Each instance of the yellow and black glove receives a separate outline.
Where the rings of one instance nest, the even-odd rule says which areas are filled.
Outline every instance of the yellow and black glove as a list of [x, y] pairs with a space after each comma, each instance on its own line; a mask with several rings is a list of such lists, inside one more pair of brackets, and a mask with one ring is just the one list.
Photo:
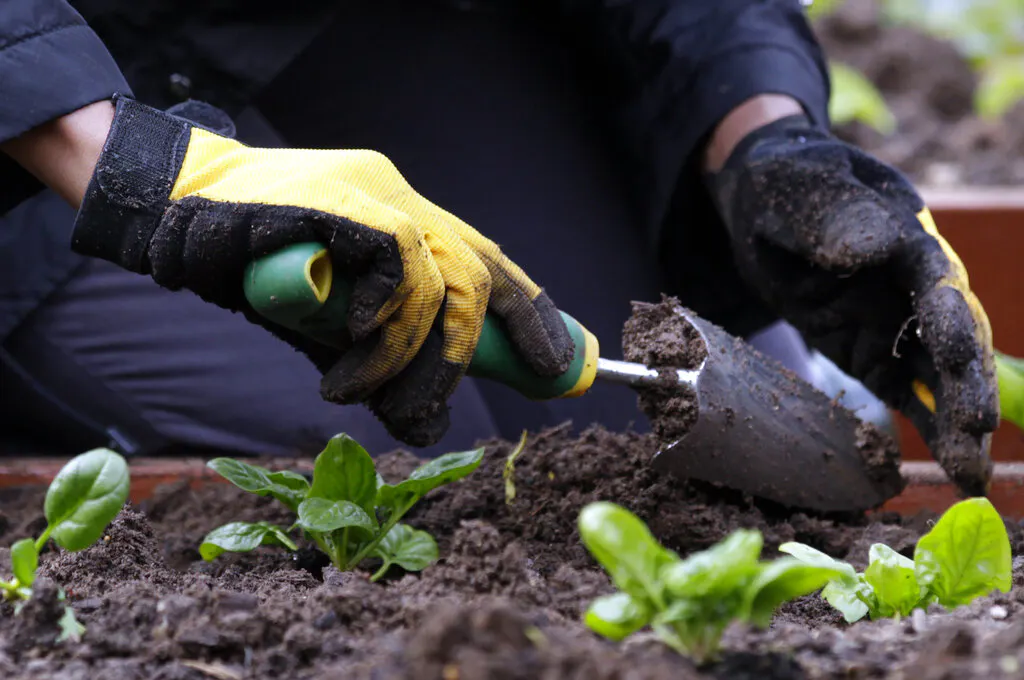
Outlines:
[[[72, 247], [80, 253], [112, 261], [133, 272], [148, 274], [163, 288], [191, 290], [206, 301], [243, 314], [306, 354], [324, 375], [320, 390], [326, 400], [344, 404], [366, 402], [398, 440], [421, 447], [436, 442], [448, 428], [447, 401], [471, 361], [488, 308], [503, 319], [518, 350], [540, 375], [557, 375], [567, 370], [574, 348], [564, 323], [550, 298], [491, 242], [461, 220], [419, 196], [385, 156], [370, 150], [310, 150], [254, 148], [128, 98], [117, 98], [115, 119], [75, 223]], [[328, 246], [334, 269], [353, 282], [346, 350], [338, 352], [264, 320], [249, 307], [242, 288], [243, 273], [249, 262], [292, 244], [317, 240]]]
[[1000, 418], [991, 329], [983, 308], [971, 290], [963, 263], [937, 229], [925, 204], [907, 179], [892, 167], [812, 126], [802, 115], [774, 122], [748, 135], [735, 149], [723, 169], [707, 178], [709, 190], [727, 227], [740, 274], [779, 314], [802, 332], [807, 341], [912, 421], [936, 458], [965, 494], [985, 494], [991, 477], [990, 440]]

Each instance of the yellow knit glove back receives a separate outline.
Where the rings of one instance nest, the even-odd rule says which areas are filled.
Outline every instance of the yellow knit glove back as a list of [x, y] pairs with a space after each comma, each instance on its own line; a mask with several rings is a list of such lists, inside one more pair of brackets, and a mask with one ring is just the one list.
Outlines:
[[[308, 354], [324, 373], [323, 397], [339, 403], [368, 402], [396, 437], [416, 446], [436, 442], [448, 427], [446, 402], [471, 361], [488, 308], [504, 319], [511, 337], [530, 366], [545, 376], [565, 372], [572, 357], [572, 342], [556, 308], [543, 291], [493, 243], [465, 223], [417, 194], [386, 156], [370, 150], [310, 150], [253, 148], [127, 99], [119, 99], [114, 123], [77, 222], [74, 240], [76, 250], [117, 262], [128, 269], [148, 273], [167, 289], [187, 288], [219, 306], [241, 311]], [[341, 354], [297, 337], [258, 318], [243, 299], [242, 276], [247, 263], [286, 246], [313, 240], [327, 245], [336, 272], [354, 283], [349, 314], [350, 349]]]

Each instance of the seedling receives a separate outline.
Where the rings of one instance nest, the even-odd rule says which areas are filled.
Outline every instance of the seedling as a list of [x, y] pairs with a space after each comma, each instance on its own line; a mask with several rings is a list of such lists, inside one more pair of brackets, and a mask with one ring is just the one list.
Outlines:
[[722, 634], [734, 620], [766, 628], [776, 608], [788, 600], [814, 592], [839, 575], [835, 567], [806, 564], [795, 558], [783, 558], [768, 563], [759, 560], [764, 541], [758, 530], [737, 530], [713, 547], [683, 559], [657, 542], [641, 519], [620, 506], [606, 502], [594, 502], [583, 508], [578, 521], [581, 538], [590, 552], [605, 569], [620, 592], [594, 599], [584, 616], [585, 624], [597, 633], [617, 642], [649, 625], [663, 643], [701, 663], [716, 658]]
[[378, 558], [383, 563], [370, 580], [379, 580], [393, 564], [410, 571], [420, 571], [437, 560], [438, 546], [430, 534], [398, 523], [411, 507], [431, 490], [463, 478], [475, 470], [482, 460], [484, 449], [443, 455], [420, 466], [404, 481], [396, 485], [387, 484], [376, 471], [373, 460], [363, 447], [346, 434], [334, 436], [316, 459], [311, 484], [302, 474], [286, 471], [274, 472], [230, 458], [217, 458], [208, 462], [208, 466], [243, 490], [262, 496], [271, 496], [297, 514], [297, 521], [288, 530], [265, 522], [253, 523], [233, 522], [214, 529], [204, 539], [199, 549], [204, 560], [211, 561], [225, 552], [248, 552], [262, 545], [275, 545], [294, 551], [298, 548], [288, 533], [297, 528], [323, 552], [338, 570], [354, 570], [366, 558]]
[[507, 505], [512, 505], [516, 496], [515, 477], [515, 461], [525, 448], [528, 432], [524, 430], [518, 443], [506, 459], [505, 466], [503, 472], [503, 477], [505, 492], [505, 500]]
[[881, 543], [872, 544], [869, 551], [869, 566], [863, 573], [857, 573], [853, 566], [800, 543], [785, 543], [778, 548], [808, 564], [834, 569], [841, 575], [830, 581], [821, 592], [822, 597], [843, 614], [845, 621], [852, 623], [868, 615], [872, 619], [905, 616], [915, 610], [936, 603], [951, 609], [968, 603], [995, 590], [1009, 592], [1012, 583], [1010, 542], [1004, 524], [998, 513], [986, 498], [972, 498], [957, 503], [947, 510], [931, 530], [918, 540], [913, 561]]
[[[19, 607], [32, 596], [32, 587], [36, 579], [39, 555], [49, 538], [67, 551], [81, 551], [99, 540], [106, 528], [119, 512], [127, 500], [130, 483], [128, 465], [123, 457], [111, 450], [102, 448], [89, 451], [72, 458], [57, 474], [48, 488], [44, 503], [44, 514], [48, 524], [37, 539], [23, 538], [12, 545], [10, 553], [13, 578], [9, 581], [0, 580], [0, 591], [5, 599], [17, 601]], [[65, 611], [60, 623], [62, 630], [59, 640], [79, 637], [84, 629], [74, 616], [73, 610], [65, 605]]]

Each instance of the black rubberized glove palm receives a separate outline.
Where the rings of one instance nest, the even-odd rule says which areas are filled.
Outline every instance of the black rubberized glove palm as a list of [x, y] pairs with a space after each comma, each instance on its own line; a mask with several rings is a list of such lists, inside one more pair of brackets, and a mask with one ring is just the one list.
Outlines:
[[922, 199], [902, 174], [867, 154], [810, 125], [805, 117], [796, 116], [772, 123], [750, 134], [736, 147], [723, 169], [706, 180], [730, 235], [740, 274], [779, 314], [803, 333], [807, 341], [912, 421], [938, 461], [965, 494], [986, 494], [992, 467], [989, 452], [991, 435], [1000, 420], [990, 323], [969, 285], [967, 274], [959, 258], [938, 232]]
[[[208, 302], [239, 312], [306, 354], [322, 372], [321, 393], [329, 401], [346, 404], [365, 402], [396, 438], [418, 447], [436, 443], [449, 427], [447, 401], [470, 363], [488, 310], [503, 319], [513, 344], [534, 370], [542, 375], [558, 375], [568, 369], [573, 353], [572, 340], [558, 310], [544, 292], [492, 242], [464, 222], [418, 195], [386, 157], [371, 150], [256, 149], [177, 116], [119, 97], [112, 126], [76, 220], [72, 245], [77, 252], [106, 259], [132, 271], [149, 275], [164, 288], [190, 290]], [[353, 283], [346, 327], [351, 337], [339, 338], [341, 352], [265, 320], [248, 305], [243, 292], [243, 275], [248, 263], [290, 245], [314, 240], [326, 246], [334, 269]], [[193, 119], [203, 111], [184, 106], [180, 112]]]

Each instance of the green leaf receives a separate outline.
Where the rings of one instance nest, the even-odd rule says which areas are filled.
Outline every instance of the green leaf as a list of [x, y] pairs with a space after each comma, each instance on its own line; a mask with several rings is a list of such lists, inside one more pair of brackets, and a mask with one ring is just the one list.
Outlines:
[[759, 531], [738, 529], [721, 541], [706, 550], [692, 554], [685, 559], [668, 565], [661, 575], [666, 587], [674, 596], [690, 598], [729, 594], [755, 574], [758, 568], [758, 561], [763, 545], [763, 540]]
[[376, 505], [394, 509], [410, 505], [434, 489], [463, 478], [478, 468], [483, 458], [484, 449], [480, 448], [472, 451], [448, 453], [431, 460], [413, 471], [408, 479], [396, 485], [384, 485], [378, 490]]
[[1018, 427], [1024, 430], [1024, 360], [996, 352], [995, 357], [1001, 415], [1002, 419], [1013, 423]]
[[221, 526], [208, 533], [199, 547], [200, 556], [206, 561], [211, 561], [225, 552], [249, 552], [262, 545], [279, 545], [294, 551], [298, 548], [282, 529], [266, 522], [251, 523], [243, 522], [233, 522]]
[[30, 587], [34, 583], [38, 562], [38, 553], [35, 546], [35, 541], [30, 538], [25, 538], [14, 543], [11, 548], [10, 555], [13, 573], [21, 586]]
[[57, 544], [69, 551], [78, 551], [90, 546], [98, 540], [107, 526], [121, 510], [128, 497], [130, 482], [128, 465], [124, 458], [112, 450], [100, 448], [75, 456], [58, 473], [48, 488], [44, 504], [44, 513], [48, 522], [47, 532]]
[[265, 468], [230, 458], [220, 457], [207, 461], [207, 467], [211, 468], [236, 486], [246, 491], [263, 497], [271, 496], [293, 511], [297, 510], [298, 505], [305, 496], [309, 486], [308, 482], [302, 475], [289, 471], [272, 472]]
[[268, 478], [270, 471], [265, 468], [227, 457], [218, 457], [208, 461], [206, 465], [235, 485], [248, 492], [257, 493], [265, 489], [269, 484]]
[[641, 602], [636, 601], [626, 593], [620, 592], [596, 598], [590, 605], [584, 615], [584, 622], [586, 626], [596, 633], [614, 641], [620, 641], [647, 625], [650, 621], [651, 613], [650, 609]]
[[[269, 489], [271, 495], [291, 509], [292, 511], [296, 511], [299, 503], [305, 498], [310, 488], [310, 484], [306, 477], [301, 474], [288, 470], [282, 470], [269, 473], [268, 480], [272, 486]], [[287, 488], [287, 492], [282, 490]]]
[[858, 621], [870, 613], [870, 607], [857, 595], [859, 594], [870, 602], [875, 602], [875, 598], [871, 587], [863, 579], [860, 574], [852, 583], [841, 579], [830, 581], [822, 590], [821, 594], [822, 598], [841, 613], [848, 624]]
[[929, 533], [920, 539], [915, 550], [914, 564], [918, 582], [936, 596], [939, 603], [948, 608], [966, 604], [997, 589], [1007, 593], [1012, 586], [1011, 549], [1003, 520], [987, 498], [970, 498], [954, 505], [946, 511]]
[[1016, 103], [1024, 99], [1024, 58], [1016, 55], [1011, 57], [997, 58], [984, 66], [981, 79], [975, 94], [975, 109], [979, 116], [992, 120], [997, 120], [1004, 116]]
[[870, 563], [864, 574], [865, 581], [870, 585], [883, 608], [902, 615], [908, 615], [921, 601], [926, 592], [919, 585], [914, 573], [914, 562], [881, 543], [874, 543], [869, 550]]
[[849, 563], [835, 559], [822, 552], [801, 543], [789, 542], [780, 545], [779, 550], [792, 556], [809, 565], [834, 570], [840, 574], [839, 578], [832, 579], [823, 589], [821, 595], [828, 603], [842, 613], [846, 621], [851, 623], [861, 619], [869, 613], [869, 606], [858, 597], [858, 593], [870, 599], [874, 597], [870, 587]]
[[830, 62], [829, 67], [832, 90], [829, 105], [829, 116], [834, 125], [838, 125], [856, 121], [872, 127], [884, 135], [894, 133], [896, 126], [896, 120], [879, 91], [868, 79], [848, 66], [840, 63]]
[[417, 530], [405, 524], [396, 524], [381, 541], [374, 550], [373, 554], [390, 564], [397, 564], [407, 571], [420, 571], [436, 561], [438, 557], [438, 547], [432, 536], [427, 531]]
[[65, 606], [64, 611], [58, 622], [58, 625], [61, 631], [57, 639], [58, 643], [70, 640], [74, 642], [78, 642], [85, 631], [85, 627], [75, 617], [73, 609], [69, 606]]
[[834, 10], [840, 6], [842, 0], [814, 0], [811, 4], [805, 6], [805, 11], [809, 19], [813, 21], [831, 14]]
[[778, 547], [779, 551], [790, 555], [807, 564], [839, 571], [844, 579], [852, 581], [858, 576], [853, 566], [845, 561], [837, 560], [824, 553], [804, 544], [793, 542], [785, 542]]
[[807, 564], [795, 558], [780, 558], [762, 566], [747, 588], [744, 610], [746, 619], [756, 626], [764, 628], [768, 626], [774, 613], [778, 606], [792, 599], [818, 591], [831, 581], [842, 577], [841, 572], [836, 569]]
[[377, 475], [373, 459], [362, 446], [346, 434], [340, 434], [331, 439], [324, 450], [317, 457], [314, 465], [313, 482], [307, 497], [354, 503], [368, 514], [374, 513], [374, 502], [377, 495]]
[[582, 541], [597, 561], [602, 565], [618, 588], [640, 603], [651, 603], [658, 607], [664, 606], [660, 573], [662, 568], [679, 559], [676, 555], [663, 547], [655, 540], [644, 523], [632, 513], [613, 503], [600, 501], [588, 504], [582, 510], [578, 518], [578, 527]]
[[305, 530], [322, 534], [344, 528], [354, 528], [366, 533], [367, 538], [371, 537], [377, 529], [377, 522], [359, 506], [353, 502], [345, 500], [330, 500], [319, 497], [311, 497], [301, 503], [298, 510], [298, 525]]

